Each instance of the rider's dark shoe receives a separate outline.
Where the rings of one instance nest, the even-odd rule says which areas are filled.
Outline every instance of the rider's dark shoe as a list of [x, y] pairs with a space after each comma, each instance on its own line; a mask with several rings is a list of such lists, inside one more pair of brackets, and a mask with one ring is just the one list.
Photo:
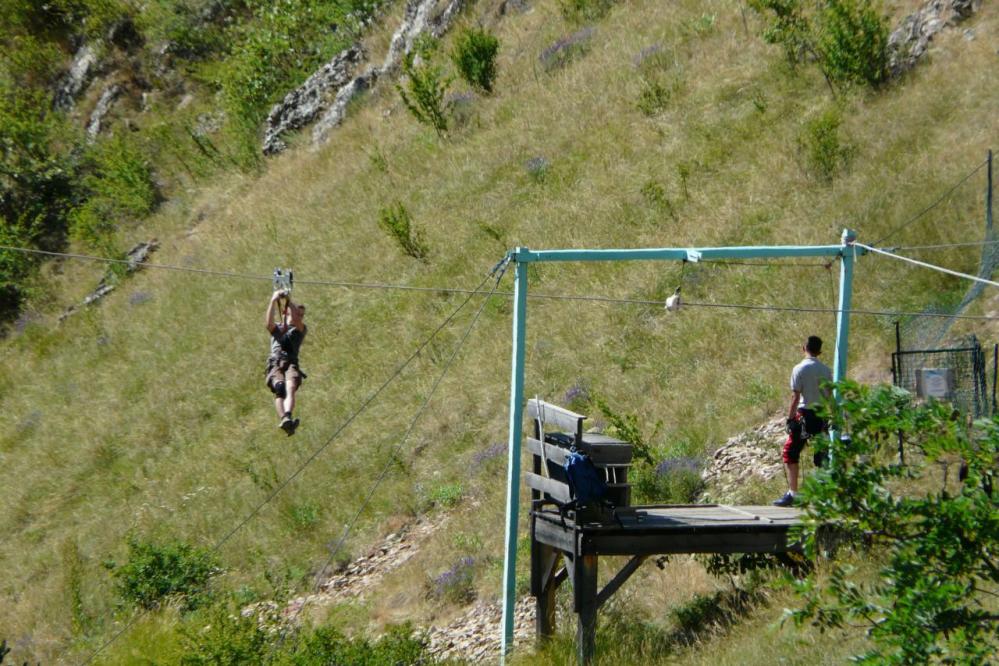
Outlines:
[[775, 506], [780, 507], [789, 507], [793, 505], [795, 497], [789, 490], [786, 494], [779, 499], [771, 503]]

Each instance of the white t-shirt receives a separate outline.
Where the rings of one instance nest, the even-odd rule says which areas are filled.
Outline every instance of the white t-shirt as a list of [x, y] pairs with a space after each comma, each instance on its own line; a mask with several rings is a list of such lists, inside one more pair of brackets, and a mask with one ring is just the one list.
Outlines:
[[829, 367], [822, 363], [815, 357], [809, 356], [794, 367], [792, 371], [790, 385], [792, 390], [801, 393], [799, 408], [814, 409], [824, 399], [824, 394], [820, 389], [820, 385], [823, 380], [832, 381], [832, 373]]

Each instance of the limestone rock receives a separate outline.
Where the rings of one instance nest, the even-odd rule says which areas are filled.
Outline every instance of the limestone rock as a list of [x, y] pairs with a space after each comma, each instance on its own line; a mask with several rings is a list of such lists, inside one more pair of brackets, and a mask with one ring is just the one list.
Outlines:
[[93, 75], [98, 61], [97, 50], [89, 44], [83, 44], [75, 53], [69, 69], [59, 83], [55, 92], [53, 103], [54, 109], [66, 111], [73, 107], [78, 97], [86, 87]]
[[946, 27], [954, 26], [973, 15], [980, 6], [981, 0], [930, 0], [919, 10], [905, 17], [891, 33], [888, 40], [889, 69], [892, 77], [896, 77], [911, 69], [926, 52], [933, 37]]
[[101, 130], [103, 121], [111, 107], [120, 95], [122, 91], [121, 85], [116, 84], [110, 84], [102, 93], [91, 115], [85, 131], [89, 142], [93, 142], [99, 134]]
[[786, 438], [784, 418], [777, 418], [749, 431], [731, 437], [714, 453], [702, 474], [702, 478], [707, 486], [707, 494], [715, 501], [730, 501], [738, 490], [754, 477], [762, 481], [768, 481], [782, 474], [783, 466], [780, 451]]
[[268, 155], [277, 153], [285, 149], [286, 145], [280, 137], [285, 133], [303, 127], [316, 119], [323, 111], [331, 92], [338, 90], [349, 81], [354, 69], [362, 62], [364, 55], [362, 48], [358, 44], [339, 53], [305, 81], [301, 86], [289, 93], [281, 102], [272, 108], [267, 119], [263, 144], [263, 152]]
[[432, 12], [439, 0], [408, 0], [402, 23], [393, 35], [387, 54], [381, 66], [370, 67], [362, 74], [340, 89], [333, 103], [320, 119], [312, 131], [312, 142], [314, 146], [324, 143], [327, 139], [331, 130], [342, 122], [349, 102], [359, 94], [371, 88], [379, 78], [387, 74], [394, 74], [402, 61], [403, 56], [411, 51], [416, 38], [425, 31], [438, 38], [449, 29], [464, 5], [465, 0], [448, 0], [441, 12], [433, 16]]

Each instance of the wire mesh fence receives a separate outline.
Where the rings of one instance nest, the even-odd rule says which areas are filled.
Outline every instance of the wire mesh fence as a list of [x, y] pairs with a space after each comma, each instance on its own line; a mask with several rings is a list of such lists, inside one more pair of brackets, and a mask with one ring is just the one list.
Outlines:
[[957, 346], [943, 349], [901, 350], [892, 353], [892, 370], [895, 385], [905, 389], [924, 399], [935, 399], [949, 402], [964, 414], [977, 418], [992, 415], [995, 410], [995, 379], [990, 393], [987, 374], [988, 363], [985, 352], [976, 338], [971, 336]]
[[[993, 194], [993, 157], [990, 149], [986, 161], [972, 172], [969, 176], [974, 174], [985, 166], [984, 227], [981, 249], [976, 275], [981, 278], [991, 279], [999, 263], [999, 236], [993, 226], [992, 204]], [[956, 319], [948, 317], [915, 317], [904, 324], [904, 339], [915, 347], [927, 349], [938, 346], [945, 337]], [[982, 283], [974, 282], [967, 290], [959, 302], [953, 305], [936, 305], [928, 307], [923, 311], [928, 314], [945, 315], [959, 315], [981, 294], [985, 287]], [[975, 196], [974, 192], [979, 187], [974, 180], [969, 180], [959, 188], [954, 188], [921, 214], [933, 211], [940, 205]], [[944, 225], [949, 223], [946, 217], [942, 215], [939, 219], [927, 214], [925, 222]], [[946, 210], [946, 206], [942, 206], [938, 211]]]

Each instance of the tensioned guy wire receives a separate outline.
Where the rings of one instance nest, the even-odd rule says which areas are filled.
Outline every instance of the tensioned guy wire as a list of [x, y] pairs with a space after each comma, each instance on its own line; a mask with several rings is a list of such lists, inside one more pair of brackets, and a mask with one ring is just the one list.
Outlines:
[[884, 240], [907, 227], [940, 204], [961, 185], [969, 179], [988, 164], [989, 160], [986, 158], [932, 203], [890, 231], [878, 240], [874, 241], [874, 245], [880, 245]]
[[854, 243], [859, 247], [863, 248], [870, 252], [889, 257], [915, 265], [958, 277], [988, 285], [999, 287], [999, 282], [994, 281], [939, 266], [894, 253], [889, 251], [873, 247], [860, 243]]

